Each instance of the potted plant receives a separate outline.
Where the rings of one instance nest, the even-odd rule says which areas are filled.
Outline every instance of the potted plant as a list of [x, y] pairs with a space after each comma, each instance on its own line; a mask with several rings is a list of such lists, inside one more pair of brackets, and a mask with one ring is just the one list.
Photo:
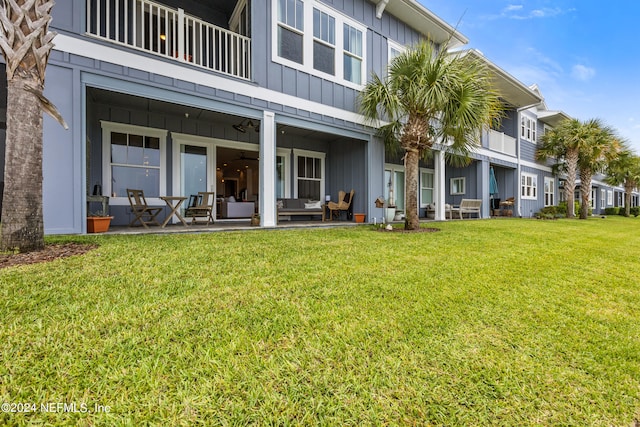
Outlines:
[[258, 213], [254, 213], [251, 218], [250, 225], [255, 226], [259, 226], [260, 224], [260, 214]]
[[87, 217], [87, 233], [100, 233], [108, 231], [110, 223], [113, 218], [103, 211], [98, 211], [94, 212], [90, 212]]

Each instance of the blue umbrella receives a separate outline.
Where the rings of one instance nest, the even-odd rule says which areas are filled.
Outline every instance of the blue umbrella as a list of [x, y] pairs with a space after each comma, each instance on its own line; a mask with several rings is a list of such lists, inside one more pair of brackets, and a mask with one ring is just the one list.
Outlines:
[[490, 169], [490, 194], [492, 198], [496, 195], [498, 194], [498, 188], [497, 181], [495, 175], [494, 169], [492, 166]]

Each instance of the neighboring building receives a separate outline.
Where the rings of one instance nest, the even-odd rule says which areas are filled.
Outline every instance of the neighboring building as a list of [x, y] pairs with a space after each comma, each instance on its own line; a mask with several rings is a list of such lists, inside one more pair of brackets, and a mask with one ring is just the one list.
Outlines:
[[[404, 202], [404, 169], [399, 159], [385, 159], [384, 147], [373, 128], [367, 127], [357, 108], [357, 95], [373, 71], [383, 75], [391, 58], [422, 38], [430, 38], [437, 46], [447, 41], [452, 49], [468, 43], [466, 38], [415, 0], [198, 0], [157, 2], [144, 0], [57, 0], [50, 29], [58, 32], [48, 65], [45, 94], [58, 108], [71, 128], [66, 131], [46, 115], [44, 123], [44, 221], [46, 234], [85, 233], [89, 198], [95, 192], [107, 195], [114, 224], [127, 224], [132, 220], [125, 189], [142, 188], [152, 204], [161, 204], [160, 195], [189, 195], [201, 191], [215, 191], [220, 198], [229, 196], [257, 202], [262, 227], [277, 224], [277, 198], [336, 199], [340, 190], [355, 190], [354, 211], [366, 213], [368, 218], [383, 217], [374, 200], [380, 196], [388, 197], [391, 189], [401, 210]], [[489, 177], [493, 169], [500, 198], [515, 197], [517, 213], [525, 216], [544, 205], [543, 184], [550, 183], [557, 201], [557, 185], [548, 168], [537, 164], [533, 158], [536, 136], [546, 119], [535, 117], [543, 97], [489, 62], [508, 111], [499, 129], [487, 133], [469, 168], [445, 168], [443, 153], [436, 151], [433, 162], [422, 164], [419, 201], [422, 215], [427, 204], [437, 204], [436, 218], [444, 220], [444, 205], [459, 203], [461, 198], [482, 198], [485, 218], [490, 213]], [[4, 144], [4, 130], [0, 129], [0, 139]]]

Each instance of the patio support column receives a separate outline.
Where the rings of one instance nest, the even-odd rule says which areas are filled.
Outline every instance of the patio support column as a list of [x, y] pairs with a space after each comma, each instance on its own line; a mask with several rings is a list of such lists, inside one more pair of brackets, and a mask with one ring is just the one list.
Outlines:
[[275, 227], [277, 223], [276, 202], [276, 137], [275, 114], [269, 111], [264, 111], [262, 121], [260, 125], [260, 158], [259, 163], [260, 173], [259, 208], [261, 223], [261, 227]]
[[490, 166], [489, 162], [485, 160], [480, 160], [480, 167], [477, 173], [477, 178], [478, 186], [477, 190], [480, 197], [478, 198], [482, 199], [481, 214], [482, 218], [490, 218], [490, 173]]
[[445, 157], [443, 152], [435, 149], [434, 154], [434, 196], [435, 210], [434, 219], [438, 221], [442, 221], [446, 220], [445, 205]]

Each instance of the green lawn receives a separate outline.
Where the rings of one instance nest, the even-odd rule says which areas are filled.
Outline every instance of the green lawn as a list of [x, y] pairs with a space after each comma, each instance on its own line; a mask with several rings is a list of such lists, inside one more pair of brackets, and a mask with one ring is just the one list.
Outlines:
[[374, 232], [369, 226], [330, 229], [266, 230], [189, 235], [91, 236], [48, 239], [95, 242], [101, 246], [88, 254], [47, 263], [0, 270], [0, 402], [11, 403], [10, 410], [25, 409], [20, 403], [36, 404], [35, 413], [0, 413], [0, 425], [248, 425], [281, 425], [630, 426], [640, 414], [640, 219], [612, 217], [606, 219], [541, 221], [513, 219], [456, 221], [436, 224], [440, 232], [411, 234]]

